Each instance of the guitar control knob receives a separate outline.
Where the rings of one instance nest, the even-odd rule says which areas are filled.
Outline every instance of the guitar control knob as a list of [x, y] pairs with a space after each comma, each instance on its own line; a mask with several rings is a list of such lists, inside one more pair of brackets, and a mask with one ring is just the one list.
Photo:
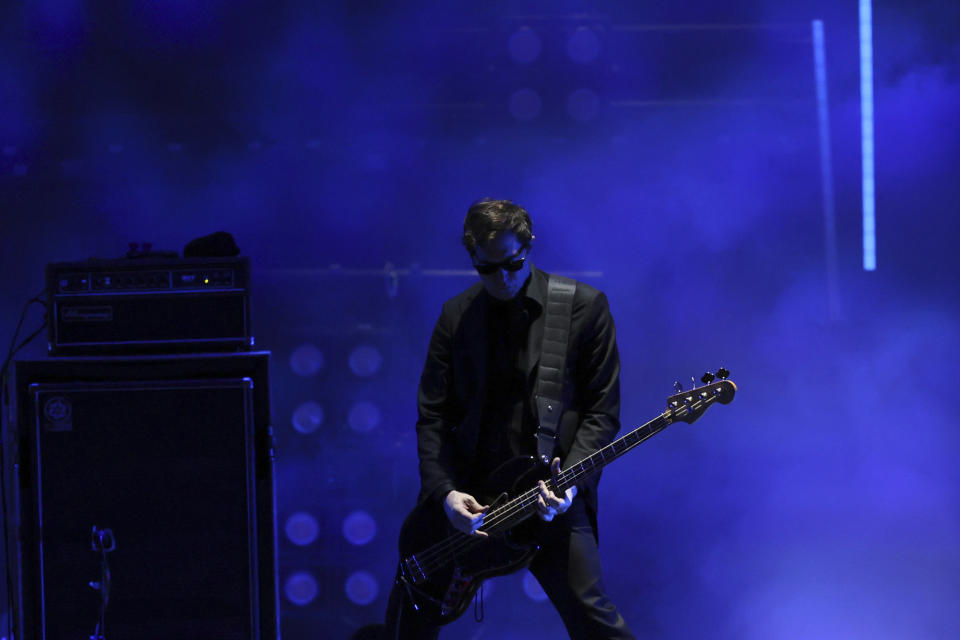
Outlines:
[[729, 377], [730, 373], [729, 371], [722, 367], [718, 369], [716, 375], [719, 379], [724, 380]]
[[673, 385], [676, 392], [679, 393], [683, 391], [683, 387], [681, 383], [679, 381], [675, 381], [674, 385]]
[[701, 378], [701, 382], [705, 384], [709, 384], [715, 379], [715, 375], [709, 371], [705, 372]]

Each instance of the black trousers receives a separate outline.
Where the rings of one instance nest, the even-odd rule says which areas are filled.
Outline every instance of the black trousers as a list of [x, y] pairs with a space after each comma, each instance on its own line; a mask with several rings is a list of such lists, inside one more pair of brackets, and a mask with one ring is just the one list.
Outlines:
[[[601, 580], [601, 568], [596, 539], [588, 520], [583, 503], [579, 503], [575, 500], [569, 511], [543, 526], [539, 541], [542, 547], [529, 568], [557, 610], [571, 639], [577, 640], [626, 639], [634, 638], [621, 615], [607, 596]], [[391, 593], [387, 609], [386, 620], [388, 638], [402, 640], [433, 640], [439, 637], [440, 627], [424, 623], [411, 608], [404, 586], [395, 585]]]

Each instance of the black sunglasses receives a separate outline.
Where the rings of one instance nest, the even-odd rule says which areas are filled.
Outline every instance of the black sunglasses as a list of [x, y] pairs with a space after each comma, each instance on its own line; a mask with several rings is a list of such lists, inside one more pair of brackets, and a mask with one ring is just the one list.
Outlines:
[[527, 256], [517, 258], [521, 253], [529, 249], [529, 245], [524, 245], [512, 256], [503, 261], [495, 263], [474, 263], [474, 267], [479, 274], [484, 275], [490, 275], [502, 269], [511, 272], [516, 272], [523, 268]]

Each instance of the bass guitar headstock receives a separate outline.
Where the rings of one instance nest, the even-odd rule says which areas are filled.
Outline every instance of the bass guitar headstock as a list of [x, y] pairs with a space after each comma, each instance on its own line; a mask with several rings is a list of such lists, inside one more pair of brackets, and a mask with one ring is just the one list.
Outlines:
[[715, 401], [721, 404], [727, 404], [732, 401], [737, 389], [736, 385], [728, 379], [729, 371], [722, 367], [715, 373], [707, 372], [701, 378], [702, 386], [695, 386], [688, 391], [683, 391], [681, 383], [676, 382], [674, 386], [677, 393], [667, 399], [667, 410], [666, 414], [670, 421], [682, 421], [693, 424]]

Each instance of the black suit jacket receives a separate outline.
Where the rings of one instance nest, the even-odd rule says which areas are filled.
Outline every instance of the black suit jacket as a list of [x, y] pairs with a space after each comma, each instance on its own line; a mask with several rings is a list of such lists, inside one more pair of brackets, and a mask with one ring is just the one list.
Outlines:
[[[478, 471], [485, 474], [493, 470], [476, 470], [478, 439], [484, 401], [487, 358], [487, 313], [488, 295], [479, 281], [444, 304], [432, 335], [418, 393], [418, 417], [417, 429], [421, 482], [420, 500], [441, 500], [451, 490], [465, 490], [464, 482]], [[557, 451], [564, 469], [612, 441], [619, 428], [619, 362], [614, 325], [605, 294], [588, 285], [577, 283], [572, 312], [571, 332], [564, 382], [563, 412], [558, 426]], [[527, 374], [535, 373], [541, 349], [548, 274], [533, 267], [526, 294], [535, 304], [529, 306], [540, 311], [532, 320], [528, 341]], [[577, 499], [585, 501], [590, 519], [596, 532], [598, 474], [579, 483]]]

